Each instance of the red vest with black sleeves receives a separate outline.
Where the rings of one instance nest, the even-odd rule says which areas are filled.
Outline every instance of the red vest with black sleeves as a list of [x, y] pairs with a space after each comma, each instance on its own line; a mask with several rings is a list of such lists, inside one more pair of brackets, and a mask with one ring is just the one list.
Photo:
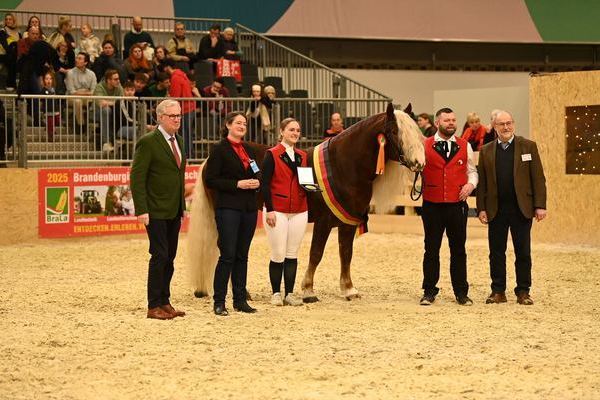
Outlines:
[[[273, 210], [284, 213], [298, 213], [308, 211], [306, 193], [299, 184], [296, 168], [288, 166], [282, 157], [285, 152], [285, 148], [281, 143], [276, 146], [268, 150], [272, 154], [274, 162], [274, 171], [270, 186]], [[300, 155], [302, 159], [300, 167], [307, 167], [307, 153], [298, 149], [294, 149], [295, 153]]]
[[452, 203], [459, 202], [459, 194], [461, 189], [468, 181], [467, 169], [468, 163], [468, 152], [467, 148], [468, 142], [461, 138], [455, 137], [456, 143], [459, 147], [458, 151], [448, 162], [434, 147], [435, 143], [433, 135], [424, 141], [426, 164], [422, 173], [424, 182], [423, 191], [423, 199], [427, 201], [438, 203]]

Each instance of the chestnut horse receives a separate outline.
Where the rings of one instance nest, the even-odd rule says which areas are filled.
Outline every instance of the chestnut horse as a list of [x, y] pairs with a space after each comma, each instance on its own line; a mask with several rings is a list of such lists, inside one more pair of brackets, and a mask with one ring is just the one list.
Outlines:
[[[349, 300], [360, 297], [352, 282], [350, 271], [354, 239], [359, 224], [366, 221], [369, 205], [373, 192], [373, 182], [377, 178], [376, 169], [380, 147], [379, 138], [381, 133], [385, 137], [384, 160], [399, 162], [413, 171], [419, 171], [424, 167], [425, 159], [421, 133], [416, 124], [405, 111], [395, 110], [390, 103], [385, 113], [376, 114], [357, 123], [323, 144], [308, 150], [309, 165], [327, 175], [327, 186], [322, 188], [323, 192], [308, 192], [309, 221], [314, 223], [308, 268], [302, 281], [303, 299], [306, 303], [318, 301], [313, 289], [314, 274], [322, 258], [327, 240], [332, 229], [337, 226], [341, 270], [340, 281], [341, 295]], [[209, 293], [218, 256], [217, 235], [210, 192], [206, 189], [200, 176], [197, 181], [192, 207], [192, 215], [188, 237], [188, 261], [196, 296], [201, 297]], [[266, 146], [256, 145], [258, 163], [262, 161]], [[385, 185], [396, 185], [400, 182], [390, 182]], [[316, 181], [323, 183], [322, 177]], [[315, 156], [315, 150], [321, 153]], [[391, 193], [394, 188], [388, 188]]]

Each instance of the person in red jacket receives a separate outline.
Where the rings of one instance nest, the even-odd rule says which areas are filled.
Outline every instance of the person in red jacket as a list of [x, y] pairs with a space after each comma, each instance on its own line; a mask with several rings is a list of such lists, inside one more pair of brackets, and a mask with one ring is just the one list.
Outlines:
[[[294, 118], [287, 118], [282, 121], [280, 126], [281, 142], [267, 151], [262, 165], [262, 189], [265, 205], [263, 212], [263, 222], [266, 230], [271, 251], [271, 258], [269, 266], [269, 273], [273, 293], [271, 304], [280, 306], [285, 305], [299, 306], [304, 303], [293, 294], [297, 268], [297, 254], [306, 229], [308, 218], [306, 193], [299, 183], [297, 168], [307, 166], [307, 152], [294, 148], [301, 135], [300, 124]], [[281, 287], [282, 275], [284, 280], [285, 296], [281, 296]]]
[[185, 72], [175, 66], [175, 61], [168, 59], [163, 62], [164, 67], [164, 71], [170, 75], [171, 83], [169, 90], [169, 96], [175, 98], [180, 101], [182, 110], [181, 133], [184, 138], [185, 150], [186, 156], [190, 159], [194, 158], [193, 145], [193, 141], [195, 130], [196, 101], [191, 101], [179, 100], [182, 98], [193, 98], [192, 85]]
[[425, 236], [425, 251], [423, 261], [424, 278], [422, 287], [424, 294], [420, 301], [420, 305], [431, 305], [439, 291], [437, 287], [440, 271], [439, 251], [445, 230], [450, 248], [450, 272], [453, 289], [458, 305], [473, 305], [472, 301], [468, 296], [468, 290], [465, 243], [468, 208], [466, 200], [478, 183], [478, 174], [474, 164], [471, 146], [463, 139], [455, 136], [456, 128], [456, 116], [450, 108], [442, 108], [435, 114], [435, 124], [438, 130], [434, 136], [427, 138], [424, 142], [426, 165], [422, 173], [423, 181], [422, 193], [423, 197], [422, 217]]
[[483, 145], [485, 136], [487, 132], [485, 127], [481, 123], [480, 117], [474, 112], [472, 112], [467, 114], [467, 123], [469, 126], [464, 132], [461, 137], [469, 143], [474, 151], [479, 151]]

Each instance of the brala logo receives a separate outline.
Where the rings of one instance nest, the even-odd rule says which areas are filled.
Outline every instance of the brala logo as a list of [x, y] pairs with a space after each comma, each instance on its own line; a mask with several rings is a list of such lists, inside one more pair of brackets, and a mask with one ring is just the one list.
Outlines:
[[59, 223], [69, 223], [69, 187], [46, 187], [46, 200], [45, 204], [46, 208], [46, 223], [50, 224]]

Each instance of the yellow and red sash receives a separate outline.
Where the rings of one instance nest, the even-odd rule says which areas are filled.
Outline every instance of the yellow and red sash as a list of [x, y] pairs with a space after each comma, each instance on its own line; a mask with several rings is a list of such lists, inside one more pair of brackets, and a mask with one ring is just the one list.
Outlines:
[[367, 231], [366, 221], [364, 216], [358, 216], [354, 213], [348, 211], [348, 208], [343, 206], [342, 200], [336, 187], [329, 158], [328, 148], [331, 141], [327, 140], [315, 147], [313, 153], [313, 163], [314, 173], [318, 183], [322, 190], [323, 198], [327, 206], [336, 217], [345, 224], [359, 226], [358, 231], [359, 235]]

